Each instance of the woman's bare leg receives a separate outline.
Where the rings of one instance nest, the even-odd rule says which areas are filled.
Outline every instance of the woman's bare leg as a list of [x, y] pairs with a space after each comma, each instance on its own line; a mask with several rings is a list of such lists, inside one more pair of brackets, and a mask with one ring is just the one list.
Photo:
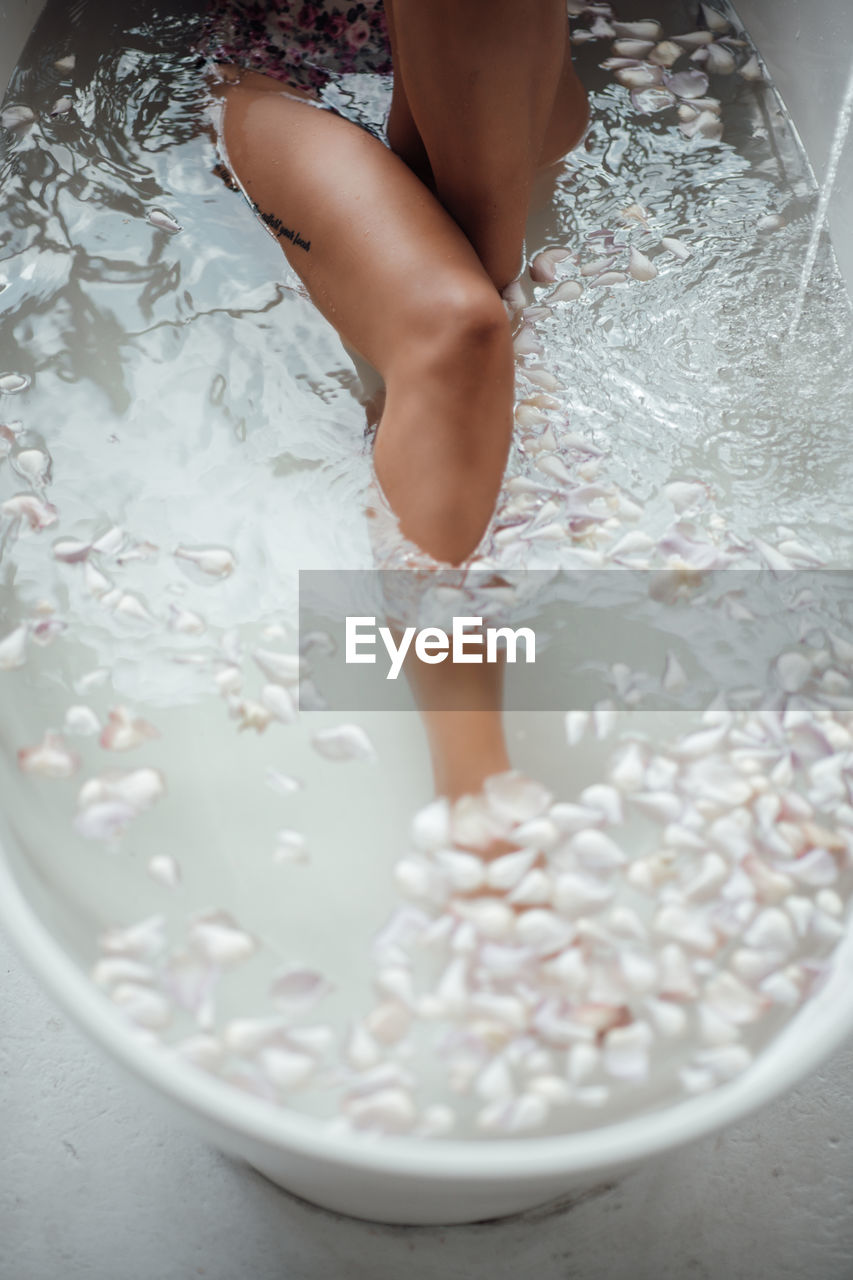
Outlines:
[[[380, 370], [386, 385], [374, 456], [378, 476], [407, 536], [439, 559], [456, 563], [472, 551], [490, 517], [502, 477], [511, 432], [514, 370], [509, 325], [497, 293], [465, 236], [408, 167], [368, 134], [331, 113], [295, 101], [266, 77], [244, 72], [239, 81], [223, 87], [224, 107], [221, 129], [231, 169], [279, 239], [286, 256], [305, 283], [315, 303], [348, 343]], [[437, 790], [452, 797], [479, 788], [485, 776], [508, 767], [497, 681], [492, 708], [478, 712], [432, 711], [430, 689], [416, 689], [429, 739]]]
[[251, 200], [276, 234], [291, 265], [297, 270], [318, 308], [385, 379], [386, 397], [377, 435], [374, 458], [377, 475], [405, 535], [439, 560], [458, 563], [475, 548], [493, 511], [505, 466], [511, 436], [514, 368], [509, 326], [501, 301], [468, 240], [433, 196], [400, 159], [369, 134], [332, 113], [258, 86], [251, 74], [225, 87], [222, 131], [230, 165]]
[[579, 141], [587, 120], [586, 96], [572, 68], [565, 0], [424, 0], [387, 0], [394, 58], [397, 102], [392, 112], [389, 142], [418, 165], [417, 137], [422, 141], [438, 198], [467, 235], [496, 286], [501, 290], [518, 274], [533, 177], [540, 166], [555, 161]]
[[436, 792], [454, 800], [463, 795], [480, 792], [486, 778], [509, 770], [511, 766], [503, 729], [503, 663], [462, 666], [441, 665], [431, 666], [414, 661], [406, 663], [405, 670], [421, 712], [429, 746]]

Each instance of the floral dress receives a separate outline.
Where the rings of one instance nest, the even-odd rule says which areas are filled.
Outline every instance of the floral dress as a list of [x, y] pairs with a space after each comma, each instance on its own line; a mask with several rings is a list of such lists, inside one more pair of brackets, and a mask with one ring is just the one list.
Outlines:
[[195, 47], [209, 61], [227, 63], [254, 70], [302, 89], [322, 89], [332, 77], [350, 73], [391, 73], [391, 55], [382, 0], [360, 0], [356, 4], [341, 0], [316, 0], [306, 3], [290, 0], [266, 3], [261, 0], [210, 0]]

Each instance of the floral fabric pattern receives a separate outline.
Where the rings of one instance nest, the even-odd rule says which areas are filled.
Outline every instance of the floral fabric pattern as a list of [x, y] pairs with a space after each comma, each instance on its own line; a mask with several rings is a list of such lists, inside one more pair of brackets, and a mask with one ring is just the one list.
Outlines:
[[382, 0], [361, 0], [356, 4], [341, 0], [314, 0], [308, 3], [293, 0], [265, 3], [261, 0], [210, 0], [195, 48], [205, 58], [254, 70], [300, 88], [317, 89], [324, 87], [332, 76], [357, 72], [390, 73], [391, 55]]

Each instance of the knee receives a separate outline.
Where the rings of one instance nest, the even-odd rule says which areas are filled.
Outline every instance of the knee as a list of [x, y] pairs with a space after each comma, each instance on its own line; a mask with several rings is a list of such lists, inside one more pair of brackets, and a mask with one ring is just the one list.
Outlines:
[[511, 355], [511, 335], [508, 318], [500, 296], [487, 280], [431, 281], [417, 300], [417, 315], [413, 317], [411, 329], [421, 343], [421, 349], [426, 358], [447, 365], [457, 362], [484, 361], [490, 365]]

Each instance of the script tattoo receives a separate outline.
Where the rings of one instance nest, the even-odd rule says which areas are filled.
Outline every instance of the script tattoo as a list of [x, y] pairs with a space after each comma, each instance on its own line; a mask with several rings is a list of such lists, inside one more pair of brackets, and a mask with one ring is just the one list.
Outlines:
[[253, 207], [262, 220], [279, 239], [286, 239], [307, 252], [311, 249], [311, 241], [303, 238], [294, 230], [286, 227], [276, 215], [262, 210], [257, 204], [253, 202]]

